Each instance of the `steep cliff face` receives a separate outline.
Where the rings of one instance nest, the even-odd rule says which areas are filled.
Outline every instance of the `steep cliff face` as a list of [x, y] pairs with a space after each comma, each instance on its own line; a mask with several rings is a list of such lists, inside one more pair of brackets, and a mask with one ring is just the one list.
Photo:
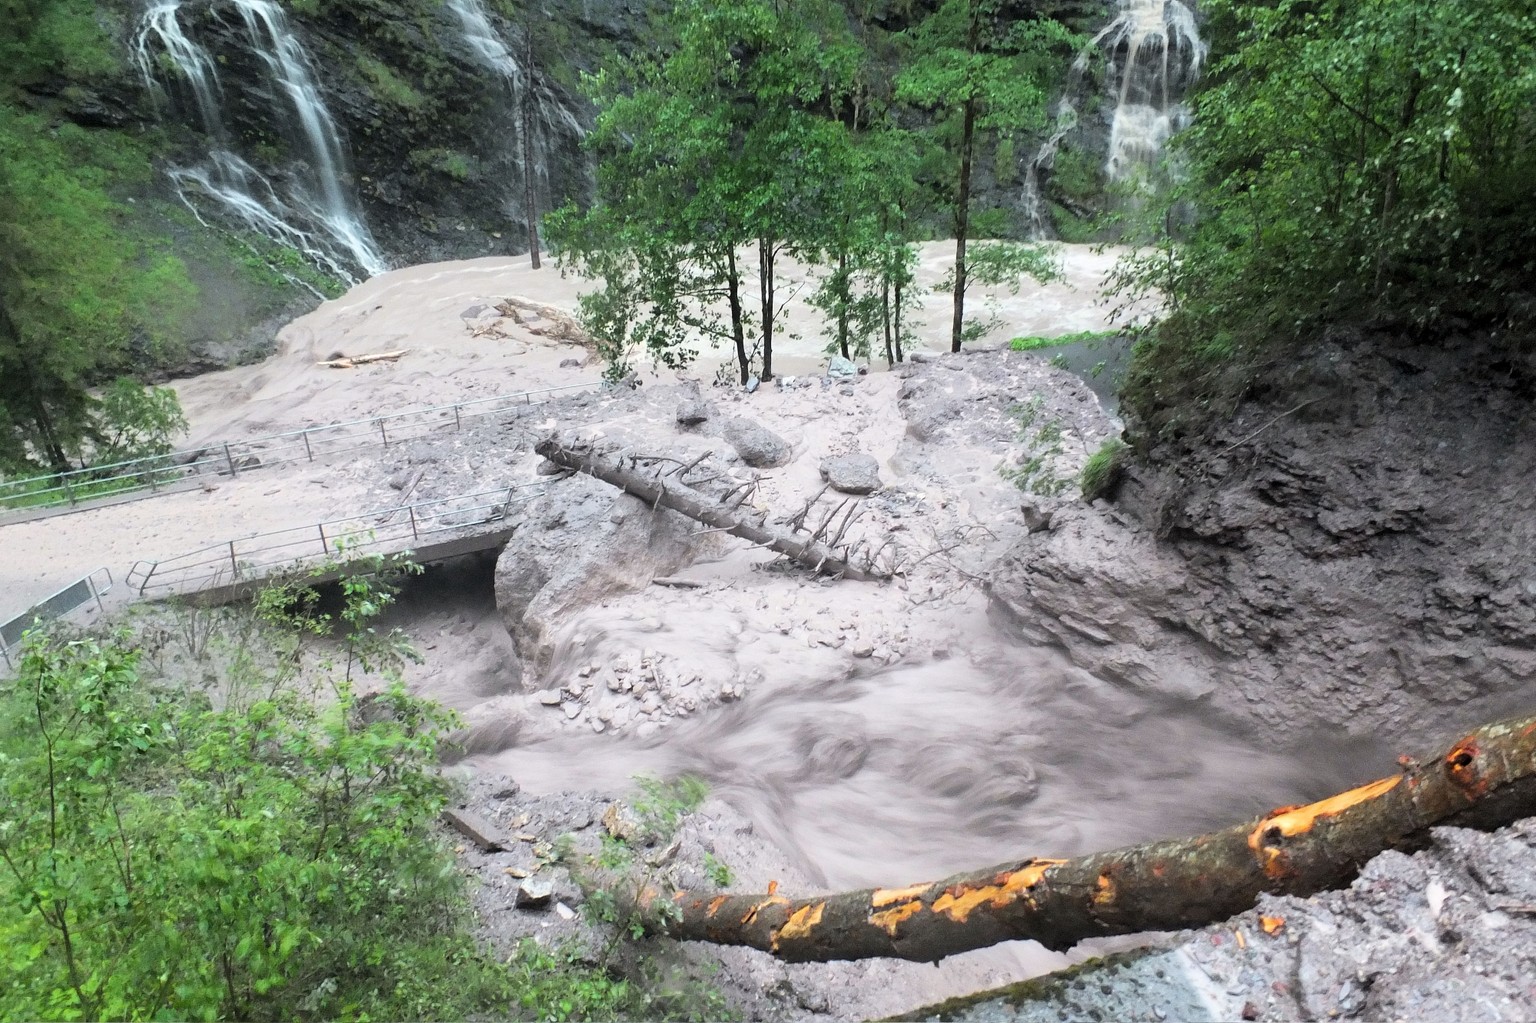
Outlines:
[[1027, 638], [1059, 644], [1089, 670], [1131, 686], [1207, 700], [1222, 711], [1256, 721], [1282, 741], [1300, 743], [1308, 731], [1326, 724], [1399, 742], [1444, 739], [1449, 729], [1488, 718], [1527, 694], [1536, 672], [1536, 495], [1533, 491], [1536, 364], [1483, 337], [1449, 338], [1421, 347], [1394, 337], [1342, 332], [1322, 339], [1303, 357], [1272, 369], [1235, 417], [1199, 439], [1153, 443], [1114, 503], [1057, 508], [1049, 530], [1030, 534], [994, 572], [990, 592]]

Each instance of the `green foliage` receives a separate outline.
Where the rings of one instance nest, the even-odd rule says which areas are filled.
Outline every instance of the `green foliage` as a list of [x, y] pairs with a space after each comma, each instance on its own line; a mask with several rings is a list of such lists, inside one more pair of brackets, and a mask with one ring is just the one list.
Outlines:
[[1120, 438], [1116, 437], [1105, 441], [1098, 451], [1091, 455], [1084, 465], [1080, 477], [1080, 486], [1083, 500], [1090, 503], [1097, 499], [1111, 497], [1123, 474], [1125, 464], [1129, 456], [1129, 448]]
[[410, 113], [420, 111], [426, 102], [422, 94], [392, 69], [374, 57], [361, 52], [356, 58], [359, 69], [375, 97], [383, 103]]
[[1008, 345], [1012, 351], [1034, 351], [1076, 344], [1093, 344], [1119, 337], [1121, 332], [1113, 330], [1099, 331], [1086, 330], [1053, 337], [1033, 336], [1023, 336], [1012, 338]]
[[[1259, 3], [1220, 0], [1207, 6], [1214, 51], [1224, 53], [1195, 101], [1196, 121], [1179, 146], [1188, 178], [1161, 210], [1164, 234], [1188, 235], [1145, 251], [1123, 269], [1124, 294], [1155, 288], [1166, 296], [1169, 317], [1139, 350], [1125, 398], [1154, 428], [1178, 429], [1180, 422], [1228, 407], [1265, 361], [1283, 357], [1285, 346], [1327, 323], [1373, 320], [1423, 330], [1458, 319], [1528, 334], [1534, 319], [1524, 298], [1536, 273], [1536, 78], [1528, 56], [1536, 15], [1522, 0], [1387, 0]], [[1179, 225], [1191, 207], [1199, 218], [1187, 233]]]
[[431, 148], [412, 150], [408, 156], [408, 161], [413, 167], [437, 172], [459, 182], [467, 182], [479, 175], [474, 158], [459, 151], [440, 147]]
[[1063, 450], [1063, 427], [1057, 419], [1040, 419], [1044, 408], [1044, 397], [1035, 394], [1026, 402], [1010, 410], [1019, 426], [1019, 437], [1023, 448], [1015, 464], [999, 467], [999, 475], [1023, 491], [1043, 496], [1056, 496], [1064, 492], [1070, 484], [1069, 480], [1056, 476], [1053, 465]]
[[123, 377], [115, 381], [102, 395], [98, 411], [97, 428], [99, 440], [95, 454], [98, 461], [120, 461], [169, 453], [173, 447], [173, 438], [186, 434], [188, 426], [175, 390], [164, 387], [145, 387], [130, 378]]
[[141, 345], [153, 352], [167, 343], [191, 305], [193, 291], [183, 264], [120, 227], [124, 210], [107, 194], [107, 184], [125, 170], [118, 162], [128, 156], [117, 146], [94, 147], [99, 135], [66, 125], [56, 128], [0, 105], [0, 467], [15, 468], [39, 462], [63, 470], [91, 436], [95, 403], [86, 388], [101, 378], [128, 367]]

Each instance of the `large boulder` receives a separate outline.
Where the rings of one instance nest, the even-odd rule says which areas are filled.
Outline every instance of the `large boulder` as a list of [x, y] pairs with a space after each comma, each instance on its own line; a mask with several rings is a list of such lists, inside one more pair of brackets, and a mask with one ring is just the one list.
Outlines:
[[856, 453], [825, 458], [820, 465], [821, 476], [835, 491], [855, 495], [869, 495], [880, 488], [879, 466], [876, 459], [867, 454]]
[[723, 436], [733, 447], [744, 463], [755, 468], [772, 468], [784, 465], [790, 461], [793, 451], [788, 442], [756, 421], [743, 417], [733, 417], [724, 423]]
[[497, 607], [522, 661], [526, 688], [537, 688], [543, 674], [553, 661], [564, 628], [575, 622], [582, 611], [613, 595], [643, 589], [655, 577], [673, 574], [693, 562], [707, 538], [696, 537], [697, 524], [668, 509], [652, 509], [648, 504], [588, 477], [576, 476], [556, 486], [530, 508], [527, 523], [518, 530], [498, 559], [495, 581]]

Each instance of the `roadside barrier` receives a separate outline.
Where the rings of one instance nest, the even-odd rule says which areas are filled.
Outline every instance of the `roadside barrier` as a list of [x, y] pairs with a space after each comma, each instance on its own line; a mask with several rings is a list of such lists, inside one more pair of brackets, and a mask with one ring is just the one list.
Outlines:
[[458, 430], [474, 419], [547, 403], [560, 395], [602, 386], [583, 382], [324, 425], [240, 441], [218, 442], [202, 447], [55, 474], [0, 481], [0, 512], [83, 507], [111, 498], [137, 493], [142, 498], [195, 489], [208, 474], [235, 477], [246, 471], [297, 462], [306, 462], [371, 446], [386, 447], [447, 429]]
[[367, 552], [397, 552], [426, 541], [434, 541], [506, 521], [517, 508], [545, 491], [546, 482], [539, 481], [374, 510], [323, 522], [258, 533], [213, 544], [162, 560], [136, 562], [125, 578], [124, 585], [141, 596], [192, 592], [220, 585], [261, 579], [280, 570]]
[[[8, 666], [14, 667], [11, 653], [35, 623], [55, 620], [68, 614], [94, 599], [99, 609], [103, 607], [101, 598], [113, 588], [113, 580], [109, 569], [100, 568], [66, 586], [33, 605], [20, 614], [0, 624], [0, 655]], [[105, 577], [105, 586], [98, 582], [98, 577]]]

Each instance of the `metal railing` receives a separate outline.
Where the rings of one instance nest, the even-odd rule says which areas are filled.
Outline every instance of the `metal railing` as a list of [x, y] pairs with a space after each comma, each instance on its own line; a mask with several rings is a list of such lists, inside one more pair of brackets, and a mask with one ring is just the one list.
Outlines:
[[375, 445], [390, 446], [446, 429], [462, 429], [466, 421], [547, 403], [560, 394], [601, 387], [595, 383], [581, 383], [528, 391], [317, 426], [241, 441], [219, 442], [202, 447], [26, 479], [0, 481], [0, 512], [77, 505], [135, 492], [146, 497], [198, 487], [204, 474], [237, 477], [241, 472], [295, 462], [306, 462]]
[[[13, 666], [11, 652], [36, 623], [55, 620], [72, 612], [84, 604], [94, 600], [100, 610], [103, 606], [101, 598], [113, 588], [114, 582], [110, 571], [104, 566], [69, 584], [33, 605], [20, 614], [0, 624], [0, 655], [8, 666]], [[97, 582], [97, 576], [105, 576], [105, 586]]]
[[136, 562], [125, 578], [125, 585], [142, 596], [189, 592], [220, 585], [258, 580], [285, 569], [298, 568], [363, 552], [398, 551], [428, 539], [443, 539], [446, 535], [505, 520], [515, 508], [543, 492], [546, 482], [539, 481], [391, 507], [308, 525], [258, 533], [213, 544], [163, 560]]

